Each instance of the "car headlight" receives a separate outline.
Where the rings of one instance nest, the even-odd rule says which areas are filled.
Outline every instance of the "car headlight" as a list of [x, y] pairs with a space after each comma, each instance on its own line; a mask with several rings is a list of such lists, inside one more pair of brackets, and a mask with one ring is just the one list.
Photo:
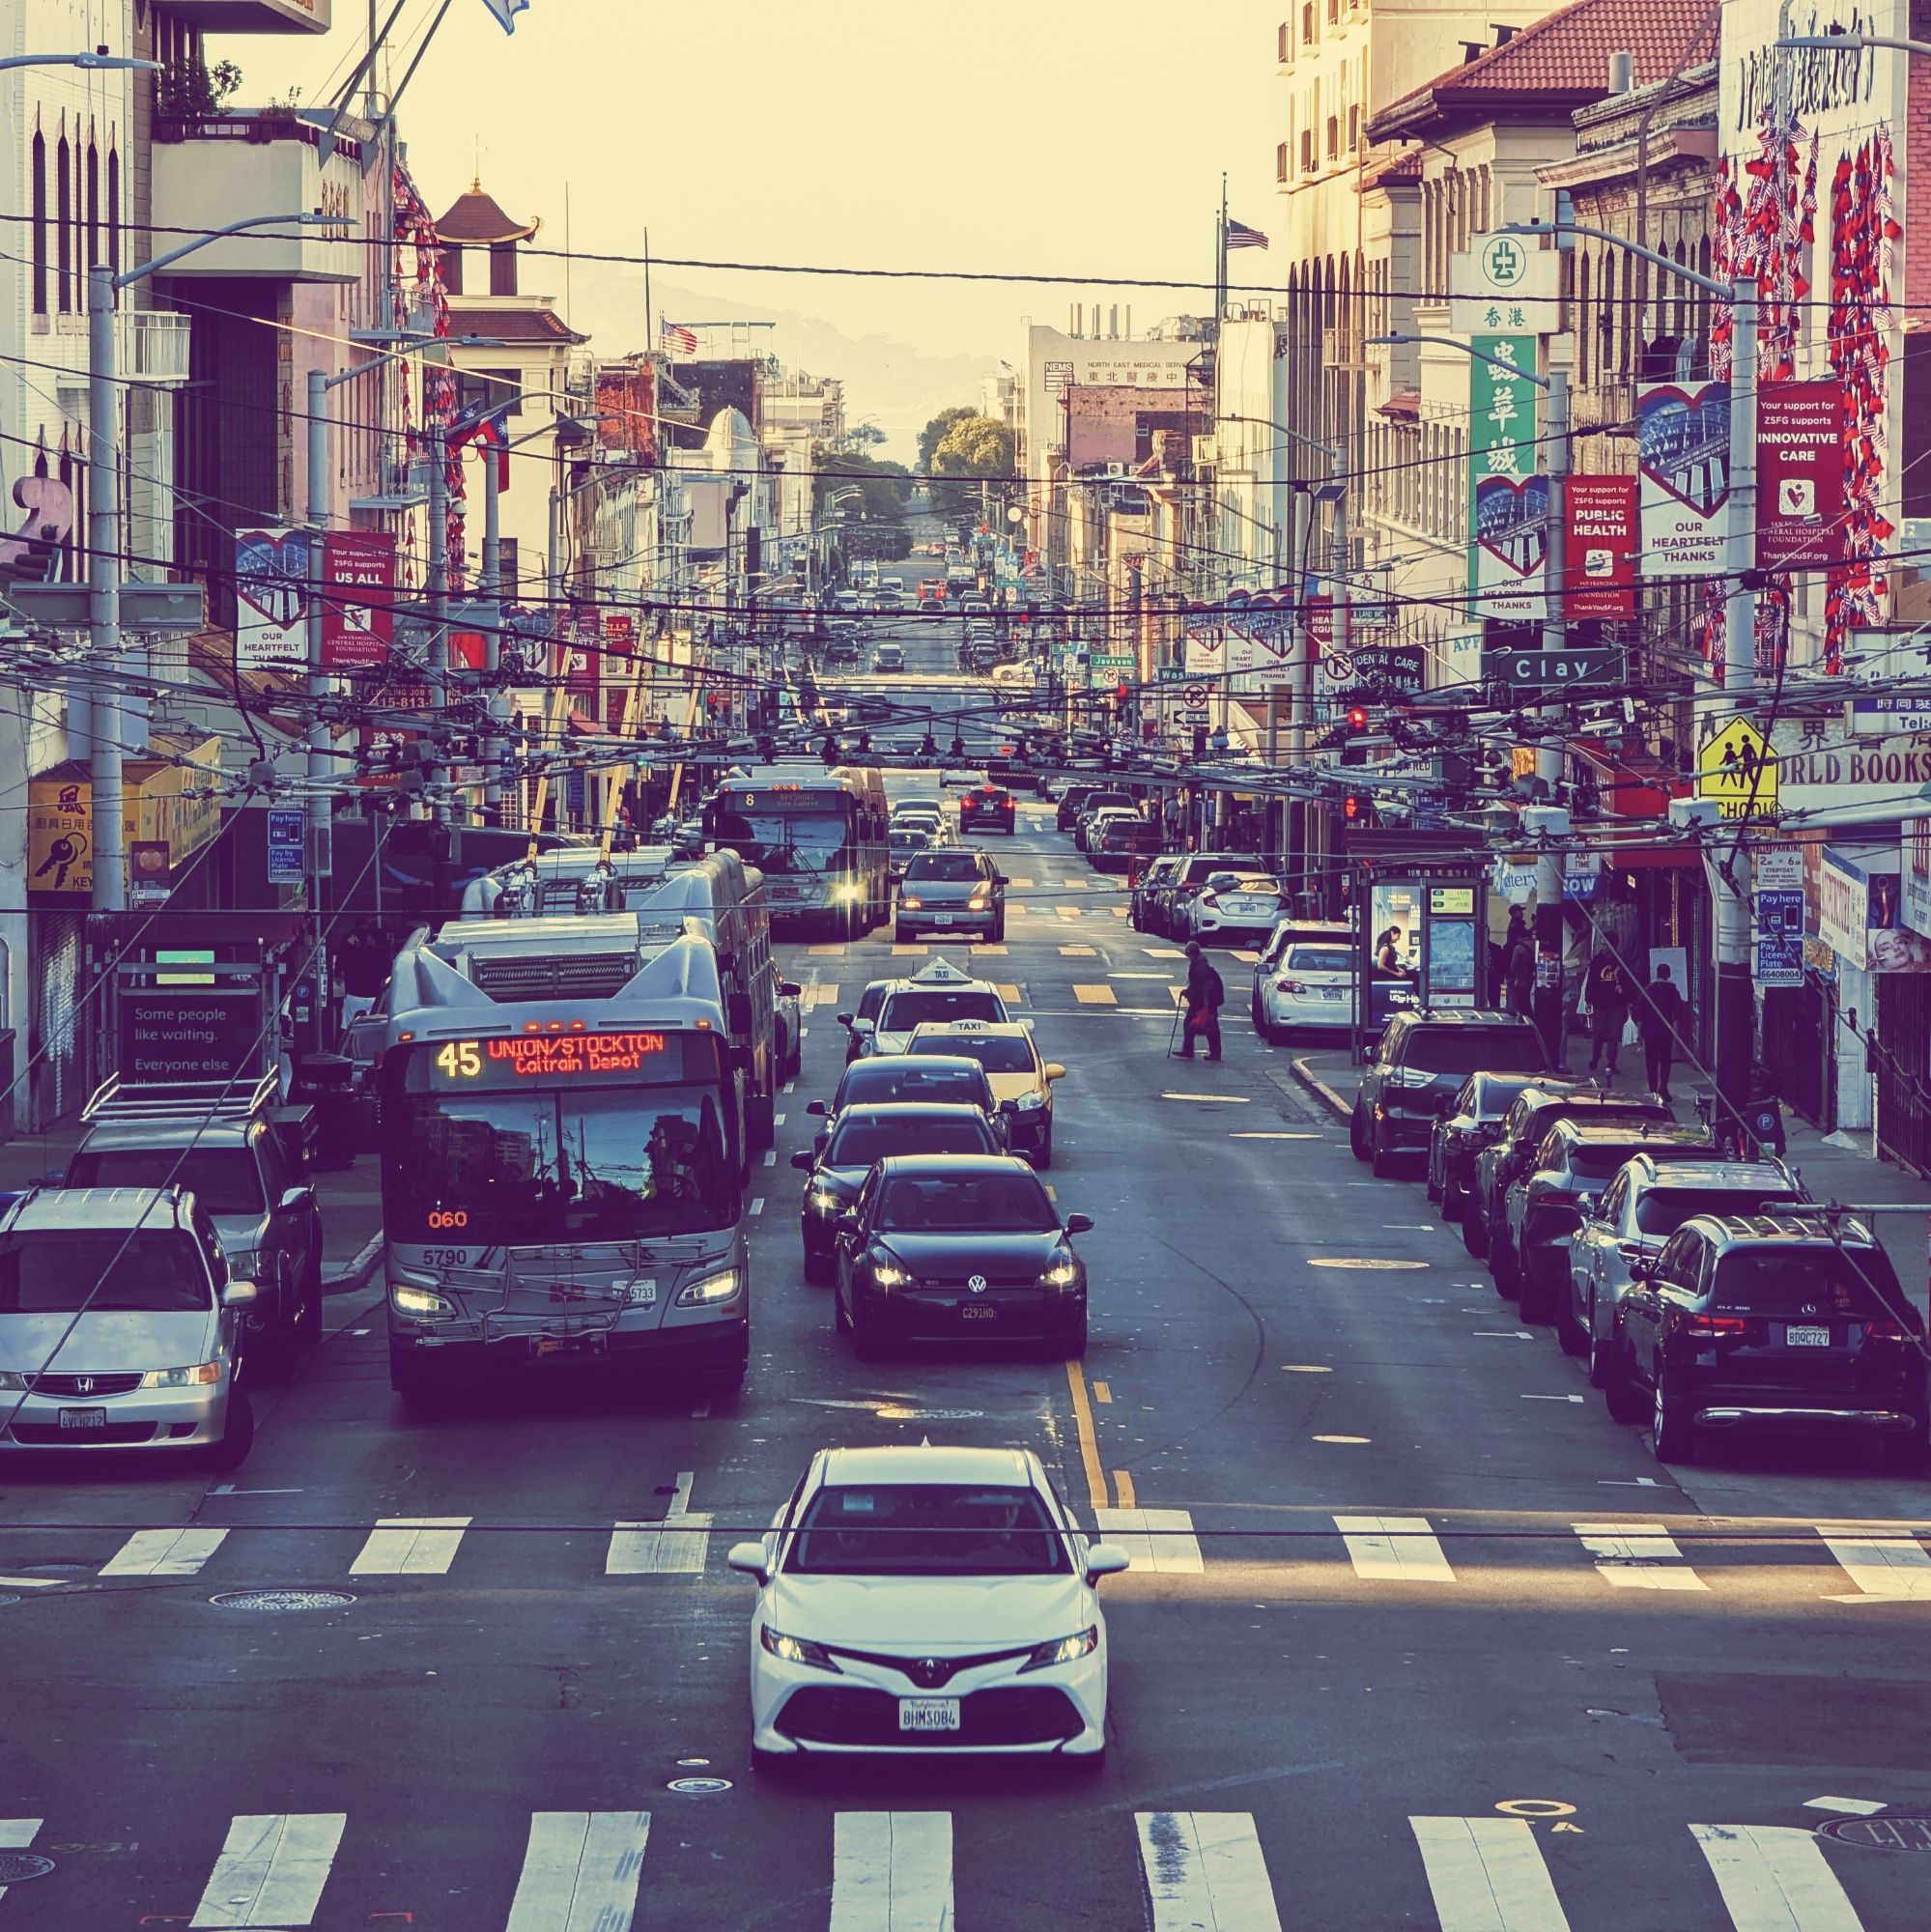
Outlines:
[[767, 1625], [761, 1625], [759, 1633], [761, 1644], [765, 1651], [783, 1662], [817, 1668], [835, 1674], [842, 1674], [840, 1668], [823, 1646], [812, 1641], [779, 1632]]
[[838, 1214], [844, 1205], [841, 1198], [835, 1190], [821, 1186], [813, 1186], [809, 1190], [808, 1199], [809, 1205], [812, 1211], [822, 1214]]
[[1034, 1648], [1028, 1660], [1021, 1667], [1021, 1672], [1069, 1663], [1092, 1654], [1098, 1647], [1099, 1634], [1097, 1625], [1093, 1625], [1080, 1632], [1063, 1638], [1042, 1643]]
[[734, 1267], [711, 1274], [688, 1285], [678, 1293], [677, 1305], [686, 1307], [715, 1305], [731, 1299], [740, 1293], [743, 1283], [742, 1273]]
[[27, 1385], [25, 1375], [21, 1372], [0, 1371], [0, 1391], [13, 1392], [24, 1391]]
[[983, 894], [974, 894], [967, 902], [967, 910], [977, 912], [981, 912], [989, 909], [989, 897]]
[[1021, 1111], [1041, 1109], [1047, 1104], [1047, 1095], [1039, 1092], [1027, 1092], [1018, 1095], [1012, 1104]]
[[428, 1289], [406, 1283], [391, 1283], [389, 1293], [392, 1306], [398, 1314], [421, 1318], [453, 1317], [458, 1313], [456, 1305], [448, 1298]]
[[1076, 1284], [1080, 1274], [1079, 1264], [1070, 1253], [1062, 1250], [1042, 1270], [1039, 1279], [1042, 1286], [1053, 1288], [1066, 1288]]
[[232, 1249], [225, 1251], [225, 1261], [232, 1278], [245, 1280], [258, 1280], [257, 1270], [260, 1261], [260, 1250]]
[[901, 894], [899, 901], [900, 909], [911, 910], [923, 909], [923, 900], [917, 896]]
[[833, 897], [841, 902], [851, 903], [859, 900], [863, 895], [861, 886], [857, 881], [845, 880], [838, 883], [834, 890]]
[[218, 1359], [197, 1365], [147, 1372], [141, 1378], [141, 1389], [161, 1389], [214, 1385], [221, 1379], [222, 1364]]
[[895, 1261], [874, 1255], [870, 1262], [870, 1271], [874, 1285], [880, 1288], [905, 1287], [912, 1279], [910, 1272]]

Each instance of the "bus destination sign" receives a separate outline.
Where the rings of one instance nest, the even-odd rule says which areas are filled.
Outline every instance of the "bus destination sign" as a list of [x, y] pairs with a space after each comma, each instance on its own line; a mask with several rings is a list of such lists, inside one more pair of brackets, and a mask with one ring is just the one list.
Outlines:
[[650, 1058], [666, 1053], [668, 1038], [663, 1032], [585, 1032], [550, 1035], [533, 1035], [448, 1041], [434, 1054], [433, 1065], [440, 1078], [455, 1083], [523, 1078], [574, 1079], [642, 1071]]

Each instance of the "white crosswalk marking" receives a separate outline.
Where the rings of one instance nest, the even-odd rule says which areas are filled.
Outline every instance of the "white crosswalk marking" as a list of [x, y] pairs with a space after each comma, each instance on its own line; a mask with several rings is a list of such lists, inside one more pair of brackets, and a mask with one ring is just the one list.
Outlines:
[[449, 1570], [470, 1517], [433, 1519], [381, 1519], [352, 1564], [351, 1575], [442, 1575]]
[[835, 1817], [833, 1888], [829, 1932], [953, 1932], [952, 1830], [950, 1812], [839, 1811]]
[[1794, 1828], [1693, 1825], [1690, 1828], [1713, 1872], [1736, 1932], [1860, 1932], [1860, 1918], [1827, 1862], [1819, 1843], [1810, 1832]]
[[292, 1928], [311, 1924], [346, 1825], [346, 1813], [237, 1816], [232, 1820], [224, 1845], [190, 1923], [191, 1928]]
[[1680, 1549], [1661, 1524], [1576, 1523], [1572, 1526], [1582, 1545], [1595, 1558], [1597, 1571], [1610, 1585], [1677, 1591], [1703, 1591], [1708, 1586], [1684, 1560]]
[[1145, 1812], [1136, 1814], [1143, 1866], [1151, 1907], [1153, 1932], [1281, 1932], [1281, 1922], [1251, 1814], [1229, 1812]]
[[1457, 1578], [1427, 1519], [1415, 1517], [1336, 1516], [1333, 1520], [1341, 1534], [1356, 1574], [1365, 1579], [1385, 1580], [1453, 1581]]
[[1204, 1575], [1203, 1557], [1190, 1512], [1178, 1509], [1104, 1509], [1096, 1511], [1099, 1531], [1106, 1540], [1119, 1544], [1129, 1552], [1133, 1571], [1160, 1575]]
[[191, 1576], [197, 1574], [228, 1535], [225, 1529], [160, 1529], [135, 1531], [99, 1572], [100, 1577]]
[[632, 1923], [651, 1819], [649, 1812], [539, 1812], [532, 1815], [525, 1860], [504, 1932], [626, 1932]]
[[620, 1522], [613, 1527], [605, 1572], [613, 1576], [658, 1574], [701, 1574], [706, 1567], [712, 1514], [688, 1511], [688, 1503], [694, 1482], [694, 1471], [681, 1471], [678, 1476], [675, 1493], [663, 1523]]
[[[0, 1850], [27, 1850], [30, 1846], [44, 1821], [38, 1819], [0, 1819]], [[0, 1899], [4, 1899], [7, 1888], [0, 1885]]]
[[1422, 1857], [1441, 1932], [1568, 1932], [1568, 1923], [1528, 1821], [1504, 1817], [1416, 1817], [1408, 1820]]
[[1931, 1555], [1914, 1536], [1893, 1531], [1888, 1526], [1856, 1525], [1817, 1527], [1817, 1533], [1861, 1594], [1931, 1602]]

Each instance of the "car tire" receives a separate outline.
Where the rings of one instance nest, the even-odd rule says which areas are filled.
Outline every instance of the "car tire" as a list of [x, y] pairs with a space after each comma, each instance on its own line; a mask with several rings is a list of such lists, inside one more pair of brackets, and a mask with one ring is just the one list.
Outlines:
[[804, 1280], [808, 1285], [823, 1285], [832, 1280], [835, 1271], [832, 1256], [815, 1252], [808, 1246], [804, 1248], [802, 1272]]
[[1647, 1392], [1636, 1382], [1629, 1357], [1627, 1341], [1613, 1333], [1605, 1347], [1607, 1359], [1603, 1386], [1606, 1409], [1612, 1420], [1620, 1424], [1633, 1425], [1645, 1421], [1649, 1411]]
[[1069, 1334], [1065, 1345], [1059, 1351], [1065, 1359], [1073, 1360], [1083, 1358], [1087, 1350], [1089, 1336], [1089, 1322], [1087, 1315], [1083, 1310], [1077, 1325]]
[[1468, 1194], [1463, 1197], [1461, 1224], [1464, 1250], [1478, 1261], [1486, 1258], [1488, 1246], [1485, 1222], [1474, 1195]]
[[1440, 1185], [1437, 1180], [1433, 1147], [1426, 1158], [1425, 1180], [1425, 1193], [1427, 1200], [1431, 1203], [1438, 1205], [1442, 1199]]
[[1651, 1424], [1651, 1447], [1657, 1461], [1665, 1463], [1687, 1463], [1695, 1461], [1697, 1432], [1694, 1420], [1675, 1386], [1676, 1378], [1663, 1368], [1660, 1368], [1653, 1386]]
[[1360, 1108], [1357, 1106], [1350, 1120], [1349, 1141], [1350, 1151], [1357, 1161], [1368, 1162], [1372, 1155], [1365, 1124]]
[[1003, 908], [991, 926], [990, 944], [1004, 944], [1006, 933], [1005, 917]]
[[1053, 1159], [1053, 1141], [1052, 1128], [1050, 1123], [1032, 1161], [1036, 1171], [1050, 1170]]
[[1373, 1135], [1370, 1156], [1371, 1173], [1377, 1179], [1393, 1178], [1402, 1156], [1398, 1151], [1383, 1147], [1378, 1129]]
[[240, 1467], [250, 1452], [255, 1435], [255, 1420], [251, 1402], [245, 1390], [236, 1387], [231, 1389], [222, 1437], [210, 1452], [209, 1461], [216, 1470], [231, 1472]]
[[1517, 1258], [1518, 1297], [1520, 1320], [1540, 1325], [1548, 1324], [1558, 1320], [1558, 1306], [1553, 1284], [1538, 1271], [1536, 1264], [1519, 1254]]
[[753, 1774], [762, 1778], [779, 1779], [789, 1776], [803, 1753], [772, 1751], [753, 1746], [751, 1750], [751, 1764]]
[[1505, 1299], [1515, 1300], [1521, 1292], [1520, 1275], [1512, 1240], [1505, 1228], [1500, 1236], [1490, 1240], [1488, 1259], [1496, 1293]]
[[1577, 1359], [1587, 1357], [1590, 1351], [1591, 1329], [1578, 1319], [1575, 1311], [1575, 1285], [1572, 1277], [1565, 1285], [1556, 1317], [1557, 1339], [1564, 1354]]

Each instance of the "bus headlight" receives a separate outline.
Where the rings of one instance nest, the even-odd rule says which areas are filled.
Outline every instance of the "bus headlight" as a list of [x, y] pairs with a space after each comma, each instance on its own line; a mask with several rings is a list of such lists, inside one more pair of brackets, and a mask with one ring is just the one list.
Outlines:
[[863, 889], [856, 880], [842, 880], [835, 887], [833, 895], [836, 900], [845, 903], [855, 903], [863, 897]]
[[407, 1283], [391, 1282], [389, 1290], [391, 1305], [399, 1315], [421, 1319], [453, 1317], [458, 1313], [455, 1304], [442, 1295], [425, 1288]]
[[741, 1292], [742, 1278], [739, 1270], [731, 1268], [703, 1277], [684, 1287], [678, 1293], [677, 1306], [692, 1307], [716, 1305], [734, 1298]]

